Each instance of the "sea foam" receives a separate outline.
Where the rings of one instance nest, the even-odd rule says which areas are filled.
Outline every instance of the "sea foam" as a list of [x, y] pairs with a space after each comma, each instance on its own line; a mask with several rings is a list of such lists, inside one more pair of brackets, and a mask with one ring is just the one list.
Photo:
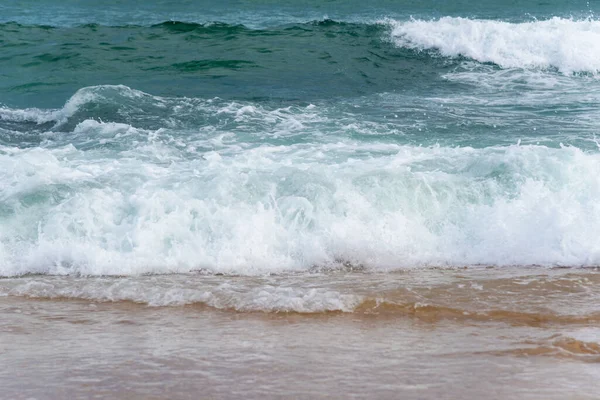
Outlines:
[[552, 148], [530, 145], [478, 149], [389, 145], [394, 154], [360, 161], [350, 158], [335, 164], [321, 161], [318, 153], [338, 157], [353, 151], [354, 143], [283, 147], [261, 146], [234, 154], [206, 153], [203, 158], [156, 163], [148, 162], [142, 157], [91, 159], [71, 146], [58, 149], [0, 149], [2, 217], [0, 274], [7, 276], [30, 273], [104, 275], [185, 272], [196, 269], [238, 274], [258, 274], [348, 263], [378, 269], [409, 268], [423, 266], [505, 265], [564, 265], [587, 266], [600, 264], [600, 177], [600, 155], [572, 147]]
[[[484, 147], [404, 144], [388, 140], [355, 138], [344, 133], [345, 123], [372, 132], [385, 129], [388, 125], [342, 118], [315, 105], [280, 108], [212, 99], [172, 99], [156, 97], [121, 86], [82, 88], [59, 110], [55, 128], [47, 134], [50, 139], [34, 147], [0, 144], [0, 276], [31, 274], [136, 275], [147, 273], [178, 273], [196, 270], [247, 275], [355, 266], [379, 270], [436, 266], [497, 265], [595, 266], [600, 264], [600, 176], [600, 155], [596, 149], [540, 144], [491, 145]], [[122, 122], [93, 119], [107, 101], [120, 107], [113, 115]], [[162, 112], [166, 116], [157, 127], [135, 127]]]
[[190, 285], [175, 281], [134, 279], [75, 281], [66, 285], [62, 282], [35, 279], [10, 287], [0, 287], [0, 296], [24, 296], [34, 298], [73, 298], [104, 302], [128, 301], [155, 306], [203, 305], [218, 309], [226, 309], [245, 312], [287, 312], [310, 313], [333, 311], [352, 312], [364, 298], [360, 295], [339, 293], [339, 291], [322, 288], [305, 288], [266, 284], [254, 287], [224, 283], [213, 285], [204, 285], [200, 282]]
[[597, 73], [600, 69], [600, 21], [592, 20], [575, 20], [556, 17], [546, 20], [518, 23], [513, 23], [489, 20], [478, 20], [456, 17], [444, 17], [436, 20], [385, 21], [392, 27], [391, 34], [392, 40], [397, 46], [425, 50], [437, 50], [442, 56], [453, 57], [463, 56], [482, 62], [491, 62], [505, 68], [554, 68], [563, 73], [586, 72]]

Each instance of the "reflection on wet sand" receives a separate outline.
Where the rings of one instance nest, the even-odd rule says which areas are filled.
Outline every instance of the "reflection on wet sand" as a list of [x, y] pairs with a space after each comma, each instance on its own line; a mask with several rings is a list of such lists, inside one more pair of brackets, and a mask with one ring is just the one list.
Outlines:
[[485, 269], [397, 271], [383, 274], [345, 271], [253, 277], [201, 275], [179, 275], [103, 278], [34, 276], [0, 280], [0, 364], [0, 385], [6, 398], [56, 399], [102, 397], [143, 399], [250, 398], [302, 398], [505, 399], [595, 399], [600, 391], [598, 365], [600, 358], [600, 275], [594, 269]]

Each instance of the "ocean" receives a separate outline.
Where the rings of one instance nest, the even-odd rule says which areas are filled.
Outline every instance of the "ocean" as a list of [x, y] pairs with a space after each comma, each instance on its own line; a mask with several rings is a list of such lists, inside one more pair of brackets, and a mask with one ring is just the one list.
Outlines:
[[596, 399], [600, 390], [600, 123], [600, 4], [587, 1], [368, 1], [170, 1], [25, 0], [0, 4], [0, 308], [0, 399], [113, 398], [247, 398], [566, 399]]

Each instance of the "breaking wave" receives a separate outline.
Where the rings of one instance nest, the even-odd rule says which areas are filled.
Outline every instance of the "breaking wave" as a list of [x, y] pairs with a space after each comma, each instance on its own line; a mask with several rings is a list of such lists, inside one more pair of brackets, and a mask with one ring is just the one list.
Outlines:
[[[435, 266], [496, 265], [594, 266], [600, 264], [600, 175], [600, 153], [566, 145], [551, 147], [540, 144], [495, 145], [482, 148], [437, 145], [421, 146], [378, 140], [364, 140], [344, 133], [350, 123], [353, 131], [384, 132], [388, 125], [335, 119], [326, 107], [313, 105], [279, 108], [215, 99], [173, 99], [157, 97], [122, 86], [105, 86], [81, 89], [59, 110], [3, 110], [3, 122], [25, 120], [42, 125], [40, 142], [30, 147], [0, 142], [0, 276], [31, 274], [133, 275], [147, 273], [177, 273], [200, 269], [246, 275], [347, 265], [382, 270]], [[338, 134], [325, 134], [325, 126]]]
[[556, 69], [563, 73], [586, 72], [597, 73], [600, 69], [600, 21], [591, 19], [577, 20], [555, 17], [548, 20], [514, 23], [491, 20], [475, 20], [457, 17], [444, 17], [437, 20], [386, 21], [392, 27], [391, 38], [397, 46], [421, 50], [437, 50], [441, 55], [449, 57], [467, 57], [483, 63], [493, 63], [505, 68], [529, 68]]

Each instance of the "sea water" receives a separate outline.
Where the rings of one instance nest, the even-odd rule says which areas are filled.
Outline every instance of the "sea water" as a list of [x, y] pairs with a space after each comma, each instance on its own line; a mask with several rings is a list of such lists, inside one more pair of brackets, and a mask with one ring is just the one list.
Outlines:
[[[147, 306], [172, 307], [185, 314], [217, 315], [221, 312], [305, 314], [349, 313], [359, 319], [382, 315], [395, 321], [456, 321], [454, 335], [467, 342], [471, 324], [479, 327], [486, 359], [508, 357], [508, 365], [521, 356], [564, 356], [577, 362], [598, 361], [598, 330], [582, 338], [567, 330], [599, 326], [597, 267], [600, 263], [600, 35], [599, 4], [582, 1], [511, 2], [317, 1], [220, 1], [149, 2], [30, 0], [0, 4], [0, 277], [0, 296], [7, 312], [36, 304], [54, 310], [65, 299], [75, 302], [62, 311], [68, 317], [81, 302], [132, 302]], [[507, 343], [494, 336], [490, 326], [565, 326], [569, 329], [533, 331], [529, 340]], [[554, 379], [556, 395], [586, 398], [591, 380], [572, 389]], [[415, 399], [445, 393], [416, 383]], [[397, 327], [419, 337], [421, 327]], [[241, 329], [257, 329], [253, 315]], [[332, 333], [348, 322], [331, 324]], [[479, 360], [469, 348], [467, 360]], [[521, 335], [517, 328], [503, 338]]]

